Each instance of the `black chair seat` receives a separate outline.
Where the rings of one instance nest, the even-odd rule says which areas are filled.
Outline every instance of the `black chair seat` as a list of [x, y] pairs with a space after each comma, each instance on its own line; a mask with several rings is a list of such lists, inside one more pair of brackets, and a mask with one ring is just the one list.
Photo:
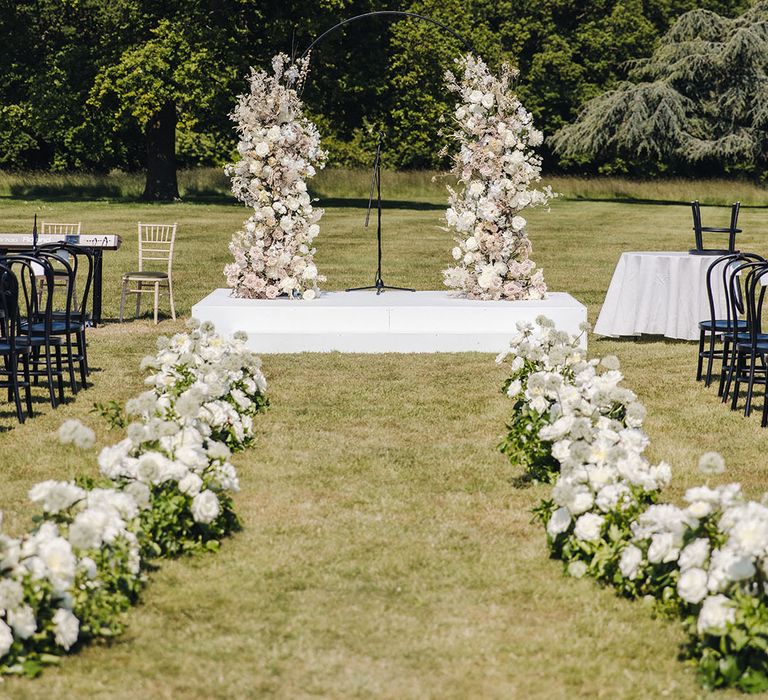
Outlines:
[[[16, 337], [17, 346], [24, 345], [28, 345], [34, 347], [41, 347], [47, 344], [43, 335], [37, 336], [30, 336], [24, 335]], [[51, 345], [56, 345], [61, 346], [64, 340], [63, 336], [50, 336], [48, 344]]]
[[[726, 319], [718, 319], [713, 322], [710, 319], [698, 322], [699, 329], [710, 331], [714, 330], [717, 331], [727, 331], [732, 329], [733, 322]], [[736, 327], [740, 329], [747, 328], [747, 324], [746, 320], [740, 320], [736, 322]]]
[[[30, 350], [30, 347], [22, 342], [18, 337], [16, 340], [15, 349], [17, 353], [29, 354]], [[0, 340], [0, 355], [8, 355], [11, 351], [11, 346], [8, 341]]]
[[[72, 320], [68, 324], [66, 321], [54, 320], [50, 326], [50, 333], [56, 335], [78, 332], [84, 330], [84, 323]], [[20, 326], [23, 334], [30, 334], [34, 336], [42, 336], [45, 332], [45, 322], [35, 322], [31, 324], [27, 322], [22, 322]]]

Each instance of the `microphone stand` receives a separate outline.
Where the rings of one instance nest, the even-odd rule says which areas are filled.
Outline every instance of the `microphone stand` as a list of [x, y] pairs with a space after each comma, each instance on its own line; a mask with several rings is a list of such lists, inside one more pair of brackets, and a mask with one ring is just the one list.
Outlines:
[[373, 170], [373, 176], [370, 190], [368, 207], [364, 226], [368, 228], [372, 208], [374, 187], [377, 189], [377, 268], [374, 285], [346, 289], [347, 292], [355, 291], [376, 290], [377, 296], [387, 289], [392, 290], [415, 292], [415, 289], [386, 285], [382, 278], [382, 228], [381, 224], [382, 214], [381, 185], [381, 154], [383, 138], [381, 131], [378, 136], [378, 141]]

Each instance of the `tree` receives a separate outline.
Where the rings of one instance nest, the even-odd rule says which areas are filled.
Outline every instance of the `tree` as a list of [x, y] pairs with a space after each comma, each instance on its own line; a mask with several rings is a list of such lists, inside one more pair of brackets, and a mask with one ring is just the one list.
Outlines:
[[588, 102], [576, 122], [560, 130], [554, 140], [556, 150], [564, 159], [627, 172], [727, 173], [736, 172], [764, 176], [768, 157], [768, 3], [759, 3], [740, 17], [729, 19], [707, 10], [694, 10], [681, 16], [663, 38], [651, 57], [635, 62], [626, 81]]
[[206, 47], [194, 45], [186, 38], [184, 28], [167, 20], [161, 20], [153, 30], [148, 40], [123, 52], [115, 64], [106, 66], [96, 76], [89, 101], [94, 107], [105, 107], [110, 109], [117, 125], [123, 119], [133, 119], [143, 132], [146, 150], [146, 182], [143, 198], [149, 200], [171, 200], [179, 197], [176, 170], [176, 131], [180, 121], [189, 130], [194, 130], [198, 115], [206, 110], [216, 94], [216, 89], [226, 78], [226, 68], [215, 61]]

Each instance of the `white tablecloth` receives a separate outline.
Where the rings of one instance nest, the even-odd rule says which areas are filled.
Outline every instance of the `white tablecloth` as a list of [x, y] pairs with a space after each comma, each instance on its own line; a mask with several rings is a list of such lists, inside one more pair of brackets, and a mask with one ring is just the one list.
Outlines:
[[[718, 256], [691, 255], [686, 252], [630, 252], [622, 254], [616, 268], [594, 330], [596, 334], [607, 336], [623, 336], [643, 334], [655, 334], [677, 339], [696, 340], [699, 336], [698, 322], [710, 318], [706, 287], [707, 268]], [[725, 318], [725, 304], [722, 293], [722, 270], [713, 277], [713, 287], [718, 317]]]

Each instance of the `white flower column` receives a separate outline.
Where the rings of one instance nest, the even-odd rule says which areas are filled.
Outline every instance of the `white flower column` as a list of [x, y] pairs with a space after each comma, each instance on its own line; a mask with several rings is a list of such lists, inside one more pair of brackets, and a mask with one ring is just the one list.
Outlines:
[[242, 229], [234, 234], [229, 247], [234, 259], [224, 270], [228, 286], [232, 288], [234, 296], [244, 298], [275, 298], [282, 295], [312, 299], [318, 294], [318, 283], [326, 279], [319, 275], [313, 260], [315, 252], [313, 242], [319, 231], [318, 223], [323, 211], [312, 207], [306, 181], [324, 166], [326, 154], [320, 147], [320, 137], [316, 126], [302, 115], [302, 104], [296, 89], [305, 81], [309, 57], [292, 64], [286, 55], [278, 54], [272, 61], [274, 74], [253, 70], [250, 77], [250, 93], [241, 96], [231, 118], [236, 122], [240, 140], [237, 148], [242, 159], [225, 169], [232, 179], [232, 190], [236, 197], [254, 210]]
[[540, 181], [541, 159], [531, 150], [542, 143], [542, 133], [533, 127], [532, 119], [510, 88], [518, 72], [507, 64], [502, 64], [500, 77], [493, 76], [483, 61], [470, 55], [456, 61], [462, 73], [459, 79], [449, 70], [445, 76], [447, 88], [459, 96], [455, 112], [455, 136], [461, 150], [455, 155], [453, 171], [459, 182], [457, 190], [449, 188], [449, 207], [444, 218], [458, 245], [452, 249], [456, 266], [444, 270], [445, 284], [467, 298], [489, 300], [507, 299], [511, 300], [542, 299], [546, 291], [543, 275], [530, 258], [532, 248], [526, 232], [526, 219], [519, 214], [527, 207], [546, 204], [554, 195], [548, 186], [539, 190], [531, 188], [531, 184]]

